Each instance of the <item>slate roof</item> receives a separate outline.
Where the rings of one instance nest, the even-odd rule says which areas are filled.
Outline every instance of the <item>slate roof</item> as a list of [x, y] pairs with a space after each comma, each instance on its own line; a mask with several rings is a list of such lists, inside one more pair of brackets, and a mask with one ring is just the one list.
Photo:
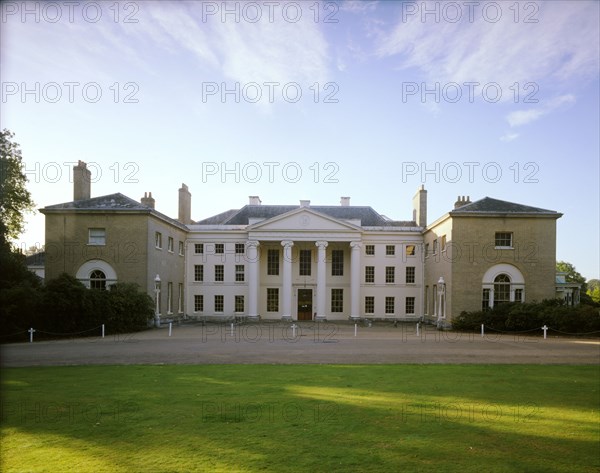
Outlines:
[[115, 193], [108, 195], [47, 206], [39, 210], [43, 213], [47, 212], [68, 211], [90, 211], [94, 212], [103, 211], [125, 211], [149, 213], [172, 224], [183, 229], [188, 228], [180, 222], [159, 212], [152, 208], [130, 198], [120, 193]]
[[[262, 219], [266, 220], [283, 214], [299, 208], [299, 205], [247, 205], [238, 210], [230, 210], [197, 222], [197, 224], [202, 225], [220, 224], [223, 225], [248, 225], [251, 219]], [[417, 227], [415, 221], [399, 221], [389, 220], [376, 212], [373, 208], [365, 206], [316, 206], [310, 205], [309, 209], [336, 219], [345, 220], [361, 220], [361, 226], [396, 226]]]
[[128, 210], [152, 210], [151, 208], [136, 201], [120, 193], [113, 194], [87, 199], [46, 206], [43, 210]]
[[528, 215], [536, 214], [541, 216], [546, 215], [559, 217], [563, 215], [555, 211], [533, 207], [486, 197], [477, 201], [465, 205], [451, 211], [450, 216], [470, 215], [473, 214], [477, 215], [486, 214], [493, 214]]
[[43, 251], [28, 256], [25, 258], [25, 262], [26, 266], [44, 266], [45, 264], [45, 252]]

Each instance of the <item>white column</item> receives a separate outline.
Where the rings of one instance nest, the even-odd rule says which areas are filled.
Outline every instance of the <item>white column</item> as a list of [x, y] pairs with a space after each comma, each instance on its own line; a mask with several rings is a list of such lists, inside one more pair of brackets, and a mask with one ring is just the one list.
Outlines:
[[318, 247], [317, 262], [317, 311], [316, 319], [321, 320], [326, 319], [326, 276], [327, 278], [326, 269], [326, 249], [328, 245], [328, 241], [318, 241], [314, 244]]
[[361, 242], [350, 242], [351, 254], [351, 286], [350, 290], [351, 294], [351, 318], [359, 318], [360, 316], [360, 264], [360, 260]]
[[246, 244], [246, 257], [248, 264], [248, 317], [256, 319], [260, 317], [258, 312], [259, 282], [259, 241], [248, 241]]
[[292, 248], [294, 244], [293, 241], [282, 241], [281, 244], [283, 247], [283, 284], [282, 293], [283, 291], [282, 300], [282, 319], [291, 319], [292, 309]]

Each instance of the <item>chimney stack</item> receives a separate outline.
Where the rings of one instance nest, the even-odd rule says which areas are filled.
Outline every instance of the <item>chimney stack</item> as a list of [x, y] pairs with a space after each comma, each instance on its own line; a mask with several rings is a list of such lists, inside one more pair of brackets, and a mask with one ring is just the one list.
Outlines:
[[343, 206], [349, 206], [350, 204], [350, 197], [341, 197], [340, 200], [340, 205]]
[[424, 185], [422, 185], [417, 191], [413, 198], [413, 219], [419, 227], [427, 227], [427, 190], [425, 190]]
[[249, 205], [261, 205], [261, 201], [259, 197], [260, 196], [249, 196]]
[[182, 223], [187, 225], [192, 223], [191, 216], [191, 195], [186, 184], [182, 183], [182, 186], [179, 190], [179, 201], [178, 220]]
[[457, 196], [457, 200], [454, 204], [454, 209], [456, 209], [463, 206], [471, 203], [470, 199], [470, 195], [465, 198], [465, 196]]
[[74, 198], [74, 201], [90, 199], [91, 195], [91, 172], [87, 169], [87, 165], [84, 161], [79, 160], [77, 165], [73, 167]]
[[309, 207], [310, 205], [310, 200], [300, 200], [300, 207]]
[[152, 192], [147, 193], [145, 192], [143, 197], [141, 199], [141, 203], [144, 205], [149, 207], [153, 209], [155, 208], [155, 200], [152, 196]]

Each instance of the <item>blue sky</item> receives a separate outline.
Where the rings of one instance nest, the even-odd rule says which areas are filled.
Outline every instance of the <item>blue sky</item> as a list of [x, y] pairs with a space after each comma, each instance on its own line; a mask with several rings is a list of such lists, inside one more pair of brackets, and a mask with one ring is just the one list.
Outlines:
[[[451, 209], [458, 194], [476, 200], [486, 196], [559, 211], [565, 215], [558, 220], [557, 259], [571, 261], [586, 278], [599, 278], [599, 3], [579, 1], [523, 2], [151, 2], [109, 2], [3, 2], [1, 23], [1, 126], [13, 131], [22, 150], [31, 192], [38, 207], [72, 200], [70, 169], [78, 159], [91, 163], [93, 197], [118, 192], [136, 199], [151, 190], [159, 211], [176, 217], [178, 189], [184, 181], [192, 193], [192, 218], [198, 220], [247, 203], [249, 195], [259, 195], [265, 204], [292, 204], [306, 198], [319, 205], [337, 205], [341, 196], [351, 196], [352, 205], [368, 205], [392, 219], [411, 219], [411, 198], [422, 183], [429, 192], [429, 222]], [[21, 243], [27, 247], [43, 241], [44, 219], [40, 213], [30, 217]]]

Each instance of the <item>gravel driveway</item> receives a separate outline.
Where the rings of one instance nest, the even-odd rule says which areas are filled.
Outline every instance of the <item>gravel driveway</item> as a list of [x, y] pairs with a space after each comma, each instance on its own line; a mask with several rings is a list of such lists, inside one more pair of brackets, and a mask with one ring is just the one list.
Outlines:
[[196, 324], [173, 326], [171, 337], [167, 326], [127, 335], [112, 335], [107, 331], [105, 338], [85, 338], [51, 341], [39, 341], [2, 345], [0, 350], [2, 367], [111, 364], [217, 364], [246, 363], [276, 364], [325, 363], [343, 364], [432, 363], [469, 363], [600, 364], [600, 339], [583, 339], [558, 337], [550, 332], [546, 341], [540, 336], [527, 336], [508, 334], [487, 334], [482, 338], [480, 333], [441, 332], [430, 326], [421, 327], [417, 336], [415, 324], [356, 326], [350, 323], [300, 323], [292, 324], [284, 323], [265, 323], [236, 325]]

